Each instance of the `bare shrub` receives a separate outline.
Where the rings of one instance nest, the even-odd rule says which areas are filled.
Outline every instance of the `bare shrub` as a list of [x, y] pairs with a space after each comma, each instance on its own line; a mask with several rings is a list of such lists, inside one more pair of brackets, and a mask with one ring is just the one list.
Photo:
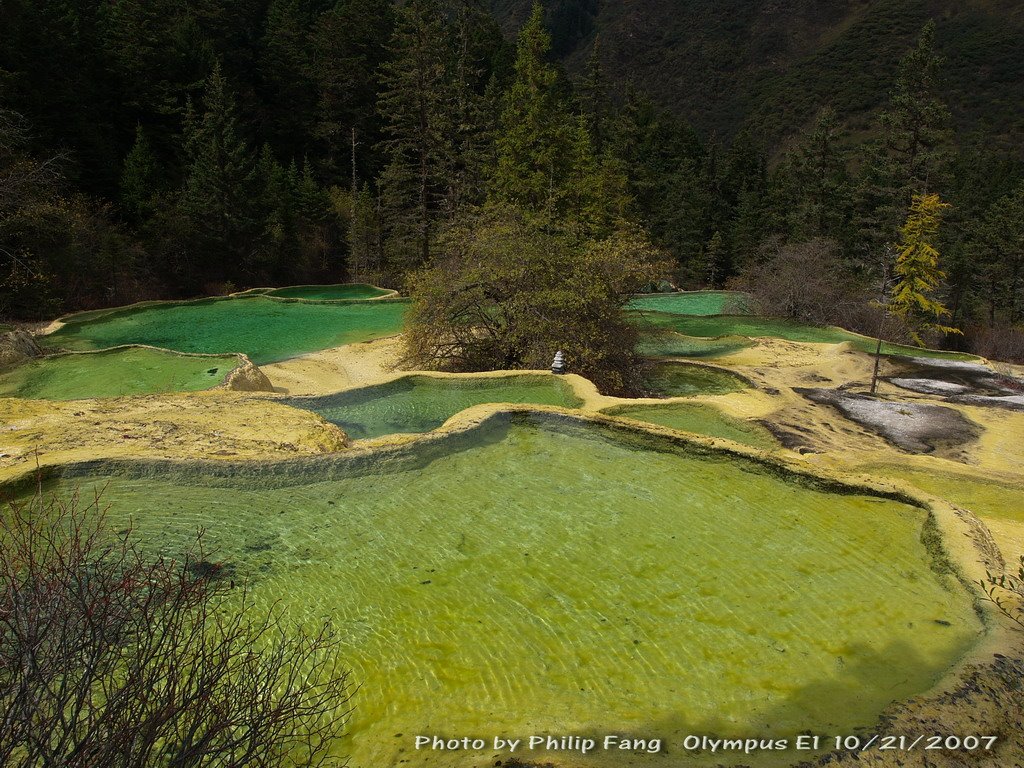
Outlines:
[[979, 581], [980, 585], [988, 601], [992, 603], [1001, 614], [1016, 624], [1020, 629], [1024, 629], [1024, 556], [1021, 556], [1017, 573], [998, 573], [986, 572], [986, 578]]
[[350, 691], [346, 673], [339, 667], [337, 637], [327, 624], [312, 632], [283, 625], [279, 611], [257, 611], [245, 589], [224, 576], [230, 570], [207, 559], [200, 539], [182, 561], [146, 558], [134, 546], [130, 532], [109, 533], [98, 497], [87, 503], [44, 496], [41, 490], [30, 501], [10, 503], [0, 516], [0, 764], [13, 767], [93, 768], [322, 766], [343, 764], [329, 755], [330, 744], [345, 729]]
[[1024, 329], [1019, 326], [1005, 325], [998, 325], [994, 327], [985, 326], [970, 328], [966, 334], [970, 350], [974, 353], [989, 359], [1021, 364], [1024, 364]]
[[749, 293], [753, 298], [755, 311], [761, 314], [820, 324], [851, 326], [855, 320], [859, 323], [871, 323], [868, 295], [841, 259], [838, 243], [829, 239], [817, 238], [804, 243], [785, 244], [773, 239], [763, 245], [758, 259], [746, 267], [729, 287]]

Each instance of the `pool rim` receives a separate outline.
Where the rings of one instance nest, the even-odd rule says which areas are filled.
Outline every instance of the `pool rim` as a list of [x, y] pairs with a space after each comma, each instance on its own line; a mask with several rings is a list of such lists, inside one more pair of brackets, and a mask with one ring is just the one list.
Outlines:
[[109, 400], [127, 397], [140, 397], [207, 392], [218, 390], [231, 390], [233, 381], [250, 369], [260, 370], [245, 353], [236, 352], [214, 353], [185, 352], [144, 344], [122, 344], [94, 350], [73, 350], [56, 347], [47, 347], [43, 354], [25, 360], [13, 368], [7, 369], [6, 373], [45, 359], [62, 358], [78, 355], [102, 355], [135, 349], [143, 349], [171, 356], [190, 358], [235, 358], [235, 364], [227, 371], [219, 382], [209, 387], [193, 390], [182, 390], [178, 389], [120, 395], [52, 400], [48, 398], [30, 398], [13, 395], [0, 395], [0, 398], [35, 401], [70, 402], [86, 400]]
[[79, 460], [50, 463], [8, 474], [0, 483], [0, 496], [33, 487], [37, 483], [68, 476], [94, 474], [120, 467], [146, 468], [149, 472], [188, 467], [210, 474], [224, 473], [238, 468], [262, 475], [268, 466], [286, 467], [304, 463], [308, 466], [339, 461], [360, 461], [374, 465], [387, 456], [408, 451], [443, 448], [446, 441], [461, 439], [501, 418], [511, 420], [518, 415], [575, 424], [585, 429], [598, 425], [615, 437], [622, 435], [647, 442], [654, 439], [674, 450], [681, 450], [695, 456], [710, 455], [726, 460], [736, 459], [757, 465], [758, 470], [780, 475], [832, 492], [859, 494], [901, 502], [921, 509], [927, 515], [921, 533], [931, 528], [937, 535], [934, 544], [950, 569], [950, 574], [967, 596], [982, 626], [976, 641], [943, 672], [929, 688], [908, 699], [894, 699], [879, 712], [874, 722], [880, 727], [888, 722], [889, 714], [903, 708], [922, 712], [949, 692], [970, 684], [970, 676], [994, 667], [993, 656], [1023, 648], [1020, 634], [1000, 618], [995, 608], [983, 600], [978, 585], [989, 571], [997, 572], [1006, 566], [983, 522], [972, 513], [900, 480], [875, 478], [860, 472], [814, 465], [779, 452], [762, 450], [721, 438], [697, 435], [649, 423], [632, 422], [593, 411], [572, 411], [554, 406], [481, 404], [459, 412], [440, 427], [428, 433], [404, 434], [364, 441], [340, 451], [306, 457], [265, 460], [237, 460], [144, 458], [112, 458]]

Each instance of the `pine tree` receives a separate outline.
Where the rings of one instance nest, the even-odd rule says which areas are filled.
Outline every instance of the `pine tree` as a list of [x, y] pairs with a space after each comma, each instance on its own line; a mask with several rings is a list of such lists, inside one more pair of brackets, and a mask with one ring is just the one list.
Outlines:
[[216, 65], [206, 83], [201, 116], [190, 103], [185, 125], [184, 141], [187, 164], [186, 173], [178, 204], [191, 237], [190, 260], [183, 266], [191, 278], [198, 272], [210, 279], [222, 279], [239, 276], [239, 270], [253, 270], [253, 241], [260, 228], [258, 198], [255, 192], [256, 171], [254, 158], [246, 143], [239, 135], [235, 103], [219, 65]]
[[446, 172], [448, 183], [444, 203], [446, 218], [456, 218], [464, 207], [482, 204], [486, 196], [486, 180], [493, 167], [493, 149], [498, 113], [497, 83], [493, 71], [493, 59], [502, 40], [491, 15], [475, 0], [456, 0], [454, 9], [451, 13], [453, 30], [452, 39], [453, 46], [449, 77], [451, 104], [449, 118], [451, 130], [448, 154], [449, 167]]
[[974, 241], [976, 256], [980, 257], [975, 267], [982, 284], [988, 306], [988, 319], [990, 326], [995, 326], [997, 318], [997, 310], [1004, 307], [1008, 312], [1008, 320], [1013, 323], [1019, 322], [1024, 316], [1024, 183], [1020, 183], [1012, 193], [1001, 198], [991, 205], [983, 218], [976, 226], [976, 234]]
[[889, 312], [904, 322], [910, 330], [913, 340], [919, 345], [925, 345], [920, 334], [929, 331], [960, 333], [955, 329], [941, 324], [941, 319], [950, 313], [934, 295], [945, 276], [939, 265], [939, 253], [935, 246], [942, 215], [949, 206], [934, 194], [914, 195], [908, 217], [901, 230], [901, 237], [894, 268], [894, 283], [888, 308]]
[[850, 196], [850, 184], [846, 168], [846, 159], [838, 143], [841, 137], [841, 128], [836, 112], [830, 107], [825, 107], [818, 115], [813, 125], [801, 138], [798, 144], [783, 160], [776, 184], [788, 185], [787, 211], [783, 212], [790, 237], [797, 241], [807, 241], [817, 237], [826, 237], [842, 241], [845, 235], [845, 226], [849, 216]]
[[580, 99], [584, 113], [587, 117], [587, 126], [591, 136], [595, 153], [601, 155], [605, 152], [610, 138], [613, 109], [610, 97], [608, 82], [604, 72], [601, 56], [600, 35], [594, 41], [592, 50], [587, 62], [585, 76], [580, 89]]
[[939, 182], [951, 136], [949, 111], [939, 94], [939, 75], [943, 61], [935, 52], [936, 24], [931, 20], [924, 28], [915, 46], [900, 62], [898, 78], [890, 95], [888, 106], [879, 117], [884, 133], [884, 141], [898, 183], [907, 193], [908, 198], [913, 194], [923, 194], [928, 187], [934, 188]]
[[[318, 169], [324, 177], [334, 175], [364, 180], [374, 177], [378, 170], [372, 149], [380, 139], [380, 120], [375, 109], [380, 86], [381, 66], [388, 57], [388, 42], [392, 37], [396, 16], [391, 3], [382, 3], [377, 0], [340, 0], [315, 20], [308, 44], [311, 52], [311, 74], [316, 90], [316, 103], [312, 130], [320, 149], [317, 160]], [[357, 144], [356, 168], [351, 168], [353, 133]]]
[[136, 138], [131, 150], [124, 160], [121, 178], [121, 204], [123, 209], [137, 223], [146, 219], [153, 209], [153, 202], [157, 192], [158, 176], [158, 165], [146, 133], [140, 123], [136, 129]]
[[519, 35], [514, 80], [504, 96], [500, 130], [497, 142], [497, 166], [491, 182], [491, 199], [554, 220], [575, 220], [587, 226], [605, 226], [614, 216], [617, 201], [602, 200], [598, 196], [603, 185], [594, 178], [597, 165], [584, 120], [571, 115], [566, 99], [558, 86], [558, 73], [548, 61], [552, 40], [543, 25], [543, 9], [536, 3], [530, 18]]
[[430, 243], [446, 191], [446, 174], [452, 165], [451, 84], [449, 70], [451, 47], [438, 4], [433, 0], [413, 0], [399, 9], [399, 22], [392, 45], [393, 59], [385, 66], [379, 108], [385, 120], [385, 139], [381, 145], [389, 164], [380, 180], [388, 230], [385, 249], [395, 272], [404, 272], [429, 260]]
[[294, 156], [307, 150], [311, 131], [310, 119], [316, 97], [311, 74], [311, 57], [308, 42], [313, 21], [306, 0], [272, 0], [267, 10], [264, 34], [261, 43], [259, 70], [264, 99], [264, 110], [267, 133], [279, 151]]
[[705, 250], [705, 275], [708, 287], [713, 289], [721, 286], [723, 278], [728, 269], [728, 251], [721, 232], [715, 231]]

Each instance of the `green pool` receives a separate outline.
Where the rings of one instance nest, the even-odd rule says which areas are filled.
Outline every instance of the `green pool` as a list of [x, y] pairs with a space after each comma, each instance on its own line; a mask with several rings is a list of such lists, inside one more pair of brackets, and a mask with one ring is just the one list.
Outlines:
[[890, 476], [907, 481], [928, 493], [935, 495], [982, 516], [1024, 523], [1024, 488], [1010, 483], [1001, 483], [983, 478], [891, 465], [880, 464], [862, 468], [880, 476]]
[[350, 734], [336, 748], [357, 768], [397, 765], [494, 765], [494, 753], [416, 753], [414, 735], [626, 734], [667, 739], [670, 754], [591, 755], [582, 765], [688, 765], [678, 746], [685, 734], [789, 736], [805, 730], [838, 735], [872, 723], [885, 705], [928, 689], [977, 641], [981, 628], [960, 582], [932, 569], [933, 557], [921, 541], [927, 515], [913, 506], [864, 495], [830, 493], [808, 481], [787, 480], [757, 464], [565, 420], [530, 418], [496, 419], [480, 429], [371, 456], [333, 457], [259, 466], [201, 464], [188, 471], [155, 464], [121, 464], [94, 475], [67, 477], [46, 486], [60, 493], [103, 487], [114, 527], [132, 520], [143, 548], [175, 555], [201, 526], [221, 558], [251, 578], [257, 605], [279, 603], [296, 620], [329, 616], [346, 634], [344, 656], [359, 684]]
[[57, 332], [38, 338], [41, 344], [75, 350], [93, 350], [125, 344], [143, 344], [185, 352], [220, 353], [239, 352], [247, 354], [257, 365], [278, 361], [317, 350], [369, 340], [400, 333], [408, 304], [400, 301], [337, 303], [286, 302], [260, 296], [240, 296], [231, 298], [148, 305], [83, 317], [71, 316]]
[[769, 431], [757, 423], [728, 416], [715, 407], [706, 404], [671, 403], [667, 404], [618, 406], [603, 411], [608, 414], [638, 420], [698, 434], [724, 438], [756, 448], [768, 449], [775, 448], [778, 444]]
[[236, 355], [205, 357], [184, 356], [165, 351], [145, 348], [126, 348], [83, 354], [56, 355], [33, 360], [0, 375], [0, 396], [36, 399], [61, 400], [96, 398], [209, 389], [223, 382], [227, 376], [240, 362]]
[[661, 362], [651, 365], [646, 374], [645, 383], [655, 394], [667, 397], [676, 397], [705, 394], [725, 394], [749, 388], [750, 384], [743, 378], [728, 371], [695, 364], [680, 362]]
[[[712, 338], [727, 336], [760, 337], [774, 337], [798, 342], [817, 343], [837, 343], [848, 342], [861, 352], [875, 353], [876, 341], [836, 327], [815, 326], [781, 318], [727, 315], [715, 316], [687, 316], [662, 312], [644, 312], [640, 317], [646, 322], [656, 327], [670, 330], [686, 336]], [[886, 355], [929, 357], [951, 359], [977, 359], [973, 356], [962, 353], [925, 349], [885, 342], [882, 346], [882, 353]]]
[[630, 301], [627, 308], [632, 310], [647, 311], [655, 311], [675, 314], [704, 316], [730, 314], [745, 314], [748, 310], [749, 299], [747, 295], [739, 292], [717, 291], [698, 291], [690, 292], [637, 296]]
[[354, 439], [367, 439], [387, 434], [428, 432], [442, 425], [448, 418], [465, 409], [483, 403], [520, 403], [543, 404], [574, 408], [583, 404], [564, 380], [554, 376], [521, 375], [496, 378], [473, 377], [459, 378], [438, 378], [426, 376], [407, 376], [385, 384], [362, 388], [324, 397], [291, 398], [283, 401], [287, 404], [314, 411], [346, 431]]
[[311, 300], [347, 300], [370, 299], [388, 295], [390, 291], [367, 284], [350, 283], [352, 284], [290, 286], [269, 291], [263, 295], [284, 298], [295, 298]]
[[688, 357], [698, 359], [712, 359], [725, 356], [741, 350], [754, 346], [754, 341], [746, 337], [732, 336], [713, 338], [690, 337], [679, 333], [664, 330], [659, 332], [647, 332], [642, 335], [638, 350], [642, 355], [654, 357]]

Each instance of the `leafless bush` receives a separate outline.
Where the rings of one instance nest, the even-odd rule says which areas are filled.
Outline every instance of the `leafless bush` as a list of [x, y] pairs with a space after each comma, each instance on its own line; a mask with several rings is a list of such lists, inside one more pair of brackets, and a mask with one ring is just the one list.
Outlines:
[[147, 558], [134, 547], [130, 532], [115, 535], [107, 530], [98, 497], [88, 503], [45, 497], [41, 491], [29, 501], [11, 503], [0, 515], [0, 765], [22, 768], [49, 766], [68, 768], [226, 767], [342, 764], [328, 755], [331, 744], [345, 728], [350, 692], [346, 673], [339, 668], [337, 635], [326, 625], [312, 632], [285, 626], [278, 611], [256, 611], [245, 587], [235, 587], [220, 564], [208, 562], [200, 539], [182, 561]]
[[1024, 329], [1019, 326], [1005, 325], [998, 325], [994, 327], [983, 326], [969, 329], [966, 335], [971, 351], [988, 359], [1024, 364]]
[[821, 324], [851, 326], [853, 322], [868, 323], [870, 313], [868, 296], [841, 259], [838, 246], [833, 240], [818, 238], [801, 244], [783, 244], [776, 240], [767, 241], [762, 247], [760, 257], [746, 268], [733, 282], [731, 287], [747, 292], [753, 297], [756, 311], [762, 314]]
[[986, 578], [979, 582], [987, 598], [1001, 614], [1015, 623], [1019, 628], [1024, 629], [1024, 556], [1021, 556], [1018, 570], [1016, 574], [1008, 573], [995, 574], [991, 572], [986, 572]]

